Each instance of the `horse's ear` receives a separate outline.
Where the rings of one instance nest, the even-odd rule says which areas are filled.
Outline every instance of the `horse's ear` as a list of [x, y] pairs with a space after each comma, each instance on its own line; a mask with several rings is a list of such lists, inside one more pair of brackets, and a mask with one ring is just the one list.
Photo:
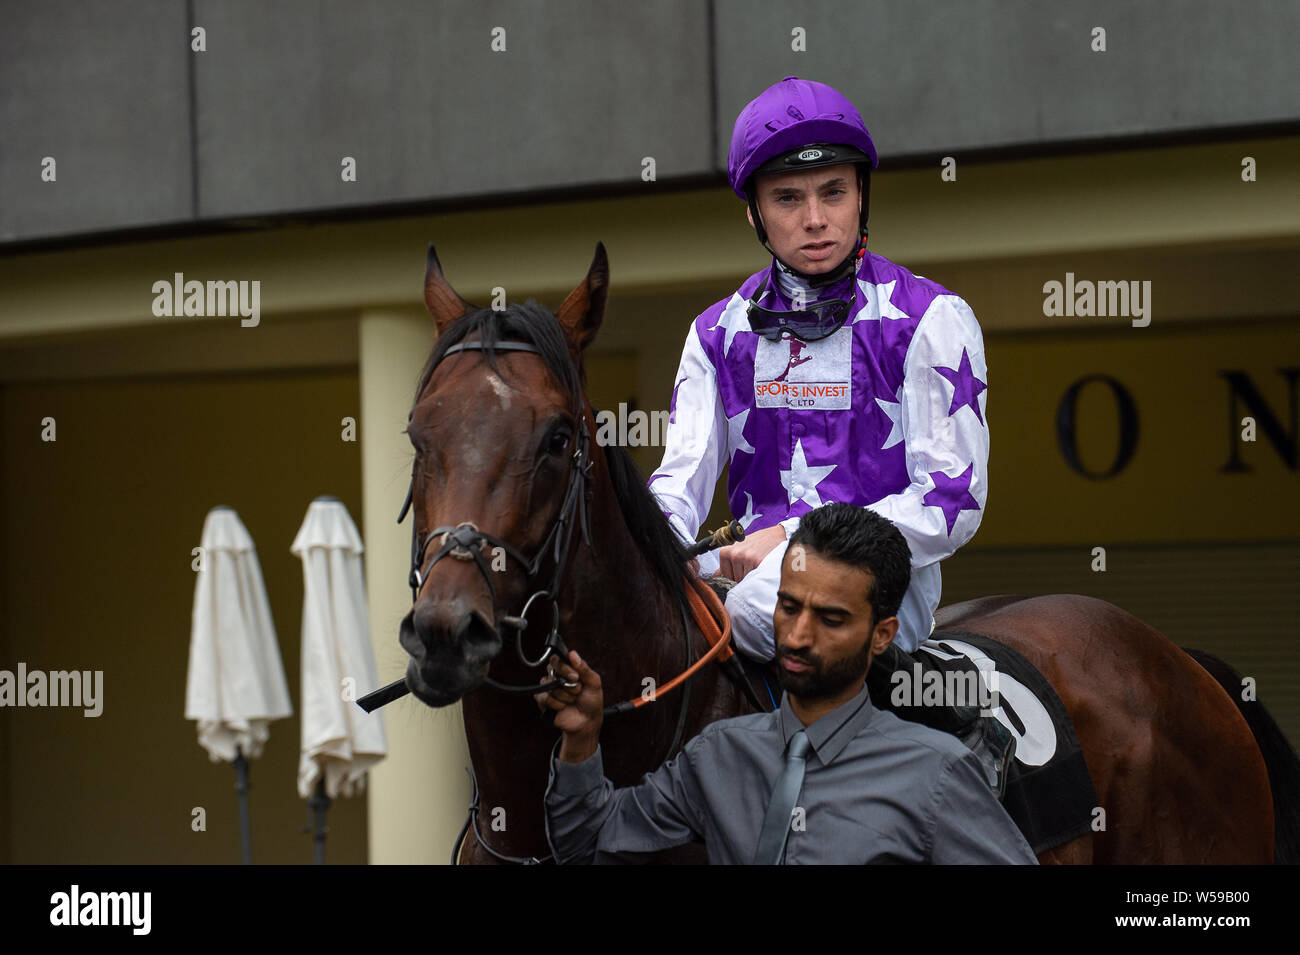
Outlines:
[[557, 311], [556, 316], [565, 332], [570, 349], [578, 357], [594, 339], [603, 320], [609, 285], [609, 268], [607, 255], [603, 243], [598, 242], [593, 260], [586, 277], [568, 296]]
[[426, 305], [435, 322], [436, 330], [439, 335], [456, 319], [473, 310], [474, 306], [462, 299], [452, 288], [444, 276], [434, 245], [430, 243], [428, 247], [424, 292]]

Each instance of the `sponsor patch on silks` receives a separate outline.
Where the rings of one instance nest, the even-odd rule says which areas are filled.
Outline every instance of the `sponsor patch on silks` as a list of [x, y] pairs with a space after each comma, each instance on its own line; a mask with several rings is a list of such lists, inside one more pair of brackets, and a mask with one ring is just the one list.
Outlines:
[[851, 407], [852, 330], [845, 326], [824, 340], [808, 343], [787, 334], [776, 342], [762, 337], [758, 339], [755, 361], [755, 398], [757, 407], [786, 407], [803, 410], [845, 410]]

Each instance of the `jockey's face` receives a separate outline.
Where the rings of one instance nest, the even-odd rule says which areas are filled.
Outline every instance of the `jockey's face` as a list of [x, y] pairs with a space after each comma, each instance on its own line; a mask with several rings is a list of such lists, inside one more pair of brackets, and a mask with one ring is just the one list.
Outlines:
[[898, 628], [897, 616], [874, 622], [870, 599], [874, 578], [869, 571], [827, 558], [801, 544], [788, 549], [782, 564], [782, 575], [774, 616], [774, 624], [780, 685], [803, 704], [824, 702], [840, 705], [861, 690], [870, 661], [889, 646]]
[[[808, 274], [821, 274], [832, 270], [853, 251], [859, 235], [859, 217], [862, 199], [855, 167], [851, 164], [839, 165], [758, 177], [754, 184], [759, 212], [777, 258], [789, 267]], [[747, 207], [746, 215], [752, 227], [754, 219]]]

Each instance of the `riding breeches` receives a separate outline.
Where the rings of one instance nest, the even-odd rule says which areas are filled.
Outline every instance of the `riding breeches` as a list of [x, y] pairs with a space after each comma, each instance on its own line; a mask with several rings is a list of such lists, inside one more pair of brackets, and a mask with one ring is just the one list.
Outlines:
[[[775, 655], [773, 619], [780, 580], [782, 560], [789, 542], [782, 542], [768, 554], [760, 564], [731, 589], [724, 604], [731, 618], [733, 637], [737, 647], [748, 656], [764, 661], [771, 660]], [[941, 591], [941, 574], [939, 564], [935, 563], [922, 568], [912, 568], [910, 584], [898, 613], [900, 627], [894, 642], [902, 649], [910, 653], [929, 636], [934, 627], [933, 614], [938, 605]]]

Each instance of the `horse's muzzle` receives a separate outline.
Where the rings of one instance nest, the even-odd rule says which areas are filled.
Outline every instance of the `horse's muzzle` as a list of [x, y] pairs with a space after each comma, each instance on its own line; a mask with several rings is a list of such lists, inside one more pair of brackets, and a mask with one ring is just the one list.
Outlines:
[[490, 664], [502, 648], [501, 635], [478, 611], [470, 609], [449, 621], [449, 615], [435, 605], [426, 609], [417, 607], [402, 621], [398, 641], [411, 657], [406, 679], [411, 691], [429, 706], [446, 706], [482, 685]]

